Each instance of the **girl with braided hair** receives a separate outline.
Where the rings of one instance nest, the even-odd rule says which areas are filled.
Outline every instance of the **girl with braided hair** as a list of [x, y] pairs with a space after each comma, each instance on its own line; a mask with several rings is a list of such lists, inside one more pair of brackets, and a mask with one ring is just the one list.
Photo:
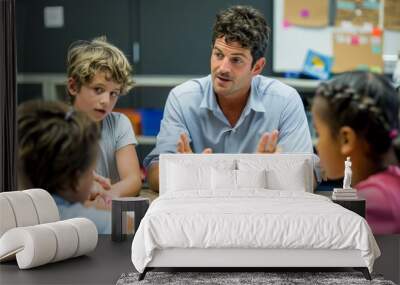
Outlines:
[[338, 179], [342, 177], [344, 169], [343, 162], [347, 157], [351, 157], [353, 174], [352, 183], [357, 190], [358, 196], [366, 199], [366, 218], [374, 234], [385, 234], [400, 233], [400, 169], [398, 165], [400, 158], [400, 150], [398, 137], [399, 123], [399, 96], [391, 82], [381, 75], [361, 71], [345, 72], [318, 87], [312, 106], [313, 119], [316, 131], [319, 137], [316, 147], [321, 160], [321, 165], [330, 179]]

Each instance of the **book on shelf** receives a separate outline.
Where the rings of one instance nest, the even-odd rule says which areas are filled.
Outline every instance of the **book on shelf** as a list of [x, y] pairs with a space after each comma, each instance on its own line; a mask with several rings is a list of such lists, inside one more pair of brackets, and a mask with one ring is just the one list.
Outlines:
[[356, 191], [352, 192], [343, 192], [337, 191], [339, 192], [333, 192], [332, 195], [332, 199], [335, 200], [354, 200], [358, 199], [358, 196]]
[[341, 197], [355, 197], [353, 196], [357, 197], [357, 194], [355, 193], [333, 193], [332, 196]]
[[357, 190], [353, 188], [348, 189], [338, 188], [334, 188], [333, 192], [336, 193], [357, 193]]
[[359, 197], [358, 196], [348, 197], [340, 197], [332, 196], [332, 200], [359, 200]]

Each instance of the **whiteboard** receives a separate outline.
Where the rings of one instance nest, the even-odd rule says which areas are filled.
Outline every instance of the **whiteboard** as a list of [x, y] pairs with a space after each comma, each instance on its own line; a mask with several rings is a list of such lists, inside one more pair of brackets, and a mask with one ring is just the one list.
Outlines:
[[[329, 26], [324, 28], [305, 28], [294, 26], [287, 28], [283, 28], [284, 0], [274, 0], [274, 5], [273, 40], [273, 68], [274, 72], [302, 71], [305, 58], [307, 51], [311, 49], [329, 56], [333, 56], [333, 47], [332, 43], [333, 27]], [[400, 32], [384, 30], [383, 56], [385, 63], [385, 72], [390, 73], [393, 69], [395, 61], [400, 50]]]

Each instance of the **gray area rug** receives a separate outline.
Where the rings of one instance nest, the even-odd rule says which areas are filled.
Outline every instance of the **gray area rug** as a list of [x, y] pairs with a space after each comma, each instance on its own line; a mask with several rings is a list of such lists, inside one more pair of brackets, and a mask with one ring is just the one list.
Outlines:
[[155, 284], [159, 285], [166, 284], [178, 285], [189, 284], [221, 284], [225, 285], [238, 284], [266, 284], [270, 285], [281, 284], [326, 284], [330, 285], [337, 284], [380, 284], [395, 285], [393, 281], [384, 280], [382, 276], [378, 275], [372, 275], [373, 281], [366, 280], [361, 272], [157, 272], [151, 271], [146, 274], [145, 280], [138, 281], [139, 273], [132, 273], [122, 274], [116, 285], [129, 285], [138, 284], [142, 285], [149, 284]]

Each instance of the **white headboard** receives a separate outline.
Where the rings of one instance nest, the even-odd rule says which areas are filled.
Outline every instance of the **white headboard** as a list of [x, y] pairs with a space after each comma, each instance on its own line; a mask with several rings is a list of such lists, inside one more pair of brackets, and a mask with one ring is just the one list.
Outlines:
[[306, 192], [313, 192], [313, 175], [314, 163], [313, 154], [303, 154], [298, 153], [294, 154], [160, 154], [159, 184], [159, 191], [161, 195], [167, 192], [171, 181], [168, 179], [175, 179], [180, 176], [171, 172], [175, 165], [182, 165], [188, 169], [198, 167], [215, 167], [224, 164], [226, 169], [239, 169], [255, 170], [264, 169], [273, 170], [281, 174], [278, 179], [292, 180], [299, 178], [297, 169], [297, 176], [291, 175], [293, 169], [301, 164], [300, 174], [306, 184]]

